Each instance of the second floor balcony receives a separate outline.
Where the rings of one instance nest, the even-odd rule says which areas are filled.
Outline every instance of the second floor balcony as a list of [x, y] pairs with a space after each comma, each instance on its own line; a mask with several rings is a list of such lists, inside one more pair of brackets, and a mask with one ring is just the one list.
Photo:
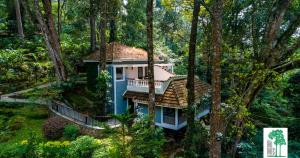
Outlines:
[[[139, 80], [129, 79], [128, 78], [127, 89], [129, 91], [142, 92], [146, 92], [148, 93], [149, 91], [148, 80], [144, 79], [144, 80], [137, 79]], [[155, 81], [155, 93], [158, 94], [163, 94], [166, 87], [168, 83], [166, 82], [168, 81]]]

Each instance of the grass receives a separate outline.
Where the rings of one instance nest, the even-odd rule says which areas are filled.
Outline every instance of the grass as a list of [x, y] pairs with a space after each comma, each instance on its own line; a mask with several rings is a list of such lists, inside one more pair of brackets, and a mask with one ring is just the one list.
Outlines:
[[[10, 135], [9, 139], [4, 141], [0, 142], [0, 148], [8, 148], [13, 145], [29, 138], [31, 134], [33, 134], [38, 137], [43, 138], [42, 133], [42, 127], [43, 123], [47, 117], [48, 115], [48, 111], [46, 107], [42, 106], [25, 104], [19, 105], [15, 104], [11, 104], [1, 103], [0, 106], [0, 115], [2, 119], [5, 118], [5, 122], [7, 122], [1, 130], [2, 135], [6, 136]], [[10, 120], [14, 120], [12, 119], [17, 118], [16, 120], [21, 124], [19, 128], [15, 129], [10, 129], [9, 126], [9, 122], [14, 122]], [[21, 119], [23, 121], [20, 121], [20, 117]]]

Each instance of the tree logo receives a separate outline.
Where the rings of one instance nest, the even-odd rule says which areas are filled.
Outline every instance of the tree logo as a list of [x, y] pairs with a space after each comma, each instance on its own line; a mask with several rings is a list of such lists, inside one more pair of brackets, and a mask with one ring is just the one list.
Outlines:
[[287, 157], [288, 155], [287, 148], [288, 150], [288, 141], [287, 128], [264, 128], [264, 158], [281, 157]]

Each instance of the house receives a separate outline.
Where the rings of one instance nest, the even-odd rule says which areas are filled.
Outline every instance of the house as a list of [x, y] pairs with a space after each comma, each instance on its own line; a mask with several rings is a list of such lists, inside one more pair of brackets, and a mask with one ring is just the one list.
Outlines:
[[[148, 100], [147, 61], [147, 52], [142, 49], [127, 46], [114, 42], [107, 45], [107, 69], [112, 76], [111, 85], [111, 95], [112, 103], [110, 112], [114, 114], [123, 114], [128, 108], [131, 112], [135, 112], [147, 114], [148, 112], [147, 104]], [[187, 92], [186, 85], [187, 81], [186, 76], [182, 76], [174, 74], [173, 69], [173, 63], [165, 63], [160, 57], [154, 56], [155, 63], [154, 68], [156, 101], [155, 114], [155, 121], [157, 126], [175, 130], [181, 129], [182, 127], [186, 126], [186, 118], [184, 113], [184, 109], [187, 108]], [[99, 72], [98, 63], [100, 55], [99, 50], [88, 55], [84, 60], [87, 70], [87, 76], [88, 84], [96, 84], [96, 78]], [[209, 91], [209, 85], [201, 81], [195, 77], [195, 89], [196, 99], [198, 99]], [[196, 117], [200, 118], [209, 113], [209, 106], [198, 110]]]

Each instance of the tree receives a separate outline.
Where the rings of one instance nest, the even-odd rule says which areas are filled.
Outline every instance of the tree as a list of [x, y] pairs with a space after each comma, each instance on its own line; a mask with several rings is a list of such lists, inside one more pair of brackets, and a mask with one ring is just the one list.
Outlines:
[[275, 154], [276, 158], [278, 156], [277, 153], [278, 155], [277, 147], [279, 144], [280, 148], [280, 152], [279, 156], [281, 156], [281, 145], [286, 145], [286, 142], [284, 138], [283, 131], [281, 130], [271, 130], [273, 131], [269, 133], [268, 137], [271, 139], [275, 139], [274, 143], [276, 146], [276, 156]]
[[42, 33], [44, 37], [44, 40], [48, 49], [48, 52], [54, 66], [56, 73], [56, 75], [60, 81], [64, 81], [68, 78], [65, 71], [65, 67], [61, 56], [61, 48], [58, 36], [56, 31], [55, 28], [54, 19], [53, 21], [51, 2], [50, 0], [42, 0], [44, 12], [45, 12], [45, 16], [43, 16], [42, 17], [42, 12], [39, 5], [39, 1], [38, 0], [34, 0], [35, 13], [37, 21], [38, 21], [38, 26]]
[[[200, 8], [200, 1], [198, 0], [194, 0], [194, 5], [192, 22], [191, 29], [189, 45], [189, 49], [188, 68], [188, 74], [187, 81], [188, 79], [187, 86], [188, 94], [188, 98], [187, 125], [186, 140], [185, 145], [185, 149], [186, 151], [191, 150], [191, 143], [192, 135], [196, 132], [194, 129], [195, 127], [194, 122], [195, 116], [193, 108], [195, 104], [195, 87], [194, 83], [195, 75], [195, 56], [197, 37], [197, 33], [198, 19]], [[187, 157], [191, 157], [192, 156], [189, 152], [185, 152], [185, 156]]]
[[15, 0], [15, 5], [16, 17], [18, 32], [18, 34], [20, 38], [24, 38], [23, 26], [22, 22], [22, 18], [20, 9], [20, 5], [19, 0]]
[[210, 120], [210, 157], [212, 158], [216, 158], [221, 157], [221, 143], [220, 138], [216, 138], [221, 134], [222, 134], [221, 123], [221, 118], [220, 120], [221, 114], [221, 61], [222, 33], [222, 18], [223, 4], [223, 0], [213, 0], [212, 3], [211, 21], [212, 27], [212, 46], [213, 50], [212, 63], [212, 82], [211, 80], [212, 86], [212, 106]]
[[90, 49], [92, 52], [96, 50], [96, 13], [95, 0], [90, 0], [90, 17], [89, 22], [90, 20]]
[[[245, 111], [239, 109], [248, 109], [251, 105], [261, 90], [277, 76], [286, 72], [300, 67], [300, 63], [299, 58], [292, 58], [297, 52], [297, 51], [300, 46], [300, 38], [294, 35], [297, 29], [300, 25], [300, 19], [299, 8], [295, 8], [288, 10], [292, 1], [289, 0], [277, 0], [272, 4], [271, 9], [267, 9], [271, 6], [266, 2], [257, 3], [256, 9], [250, 11], [260, 15], [255, 18], [252, 23], [248, 22], [255, 27], [253, 35], [256, 37], [251, 40], [258, 40], [258, 42], [254, 42], [249, 45], [242, 43], [249, 34], [236, 31], [232, 34], [231, 28], [222, 29], [226, 31], [226, 44], [231, 46], [231, 53], [238, 53], [242, 55], [242, 58], [231, 58], [228, 62], [229, 65], [234, 67], [234, 69], [226, 69], [229, 71], [227, 80], [232, 81], [226, 84], [230, 89], [229, 97], [226, 98], [225, 102], [235, 106], [238, 112], [234, 125], [239, 129], [233, 144], [233, 156], [236, 152], [236, 147], [239, 143], [242, 136], [245, 116]], [[246, 26], [239, 26], [240, 19], [236, 19], [230, 22], [235, 24], [238, 29], [243, 29], [248, 27], [245, 15], [243, 23], [240, 23]], [[252, 4], [248, 3], [239, 9], [241, 10]], [[285, 19], [285, 16], [289, 14], [292, 18]], [[250, 66], [241, 66], [248, 62]], [[233, 26], [231, 25], [223, 25], [226, 26]], [[231, 122], [229, 119], [227, 122]]]
[[100, 66], [100, 71], [102, 71], [106, 69], [106, 36], [107, 18], [107, 5], [108, 5], [106, 0], [102, 1], [101, 0], [100, 7], [100, 24], [99, 28], [100, 34]]
[[151, 126], [149, 127], [154, 128], [155, 126], [155, 94], [154, 67], [154, 56], [153, 49], [154, 51], [153, 40], [153, 0], [147, 0], [147, 40], [148, 64], [148, 77], [149, 95], [149, 100], [148, 107], [150, 123]]

